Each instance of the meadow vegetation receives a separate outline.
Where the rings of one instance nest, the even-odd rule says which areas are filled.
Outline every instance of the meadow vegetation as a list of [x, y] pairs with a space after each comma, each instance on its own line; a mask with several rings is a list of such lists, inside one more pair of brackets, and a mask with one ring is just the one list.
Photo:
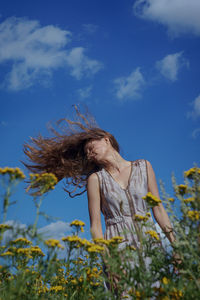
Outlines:
[[[41, 204], [45, 196], [57, 185], [57, 178], [51, 173], [37, 174], [30, 174], [27, 192], [31, 194], [36, 208], [36, 214], [34, 224], [21, 231], [17, 232], [17, 236], [13, 235], [13, 239], [6, 243], [4, 237], [8, 230], [11, 236], [15, 229], [6, 221], [8, 209], [12, 209], [12, 191], [15, 186], [25, 179], [23, 172], [18, 168], [0, 168], [1, 192], [1, 198], [0, 251], [0, 300], [28, 299], [32, 300], [41, 299], [101, 300], [110, 299], [199, 299], [200, 295], [200, 169], [196, 166], [184, 172], [184, 184], [177, 185], [175, 177], [171, 176], [174, 193], [173, 197], [168, 196], [161, 182], [162, 199], [171, 221], [176, 238], [171, 247], [163, 251], [160, 246], [160, 236], [155, 230], [147, 230], [145, 236], [141, 234], [148, 222], [150, 214], [131, 216], [138, 225], [137, 233], [140, 243], [139, 249], [131, 245], [120, 248], [123, 237], [117, 236], [110, 240], [98, 239], [89, 240], [79, 237], [84, 230], [85, 223], [79, 220], [74, 220], [71, 224], [72, 231], [70, 235], [62, 238], [62, 242], [55, 239], [44, 240], [38, 232], [38, 222]], [[149, 193], [144, 198], [151, 207], [158, 205], [160, 200]], [[63, 259], [59, 257], [59, 248], [66, 252]], [[147, 267], [145, 261], [146, 256], [150, 258], [150, 262]], [[134, 261], [134, 268], [131, 267], [130, 261]], [[105, 289], [106, 284], [111, 288]]]

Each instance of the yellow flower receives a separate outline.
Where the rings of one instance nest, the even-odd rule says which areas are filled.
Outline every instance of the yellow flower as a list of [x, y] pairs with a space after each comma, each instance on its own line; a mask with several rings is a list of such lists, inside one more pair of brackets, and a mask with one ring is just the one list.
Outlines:
[[17, 254], [21, 254], [27, 256], [28, 258], [32, 258], [30, 255], [30, 248], [19, 248], [16, 250]]
[[5, 224], [0, 224], [0, 230], [12, 229], [12, 226]]
[[77, 285], [77, 283], [78, 283], [76, 279], [72, 279], [71, 282], [72, 284]]
[[88, 247], [87, 251], [89, 252], [96, 253], [94, 252], [100, 253], [98, 252], [104, 251], [104, 247], [98, 245], [94, 245], [89, 247]]
[[59, 285], [58, 286], [54, 286], [50, 288], [50, 291], [58, 292], [64, 290], [63, 286]]
[[187, 215], [191, 220], [196, 221], [194, 220], [199, 220], [200, 216], [200, 213], [199, 212], [194, 210], [195, 211], [189, 211], [188, 210]]
[[189, 203], [194, 201], [194, 197], [190, 197], [185, 199], [184, 200], [185, 203]]
[[81, 238], [76, 235], [72, 235], [74, 236], [68, 236], [61, 239], [64, 241], [68, 241], [73, 243], [74, 242], [80, 242], [81, 240]]
[[108, 241], [112, 244], [115, 243], [113, 244], [117, 243], [121, 243], [124, 238], [120, 236], [114, 236], [113, 238]]
[[63, 249], [65, 248], [61, 245], [59, 240], [53, 239], [49, 239], [45, 241], [45, 244], [49, 247], [53, 247], [51, 248], [57, 247]]
[[144, 216], [143, 215], [135, 214], [134, 217], [135, 215], [135, 220], [138, 221], [146, 221], [150, 218], [149, 217], [148, 215]]
[[181, 184], [179, 185], [177, 185], [176, 188], [177, 192], [181, 194], [181, 195], [185, 195], [183, 194], [187, 193], [187, 185]]
[[30, 249], [32, 255], [33, 254], [40, 256], [45, 256], [45, 255], [42, 251], [38, 246], [34, 246], [33, 248], [33, 245]]
[[184, 176], [189, 178], [192, 179], [193, 179], [195, 173], [196, 175], [196, 172], [199, 176], [200, 172], [200, 168], [194, 167], [190, 169], [189, 170], [184, 172]]
[[167, 285], [170, 281], [167, 277], [163, 277], [162, 280], [163, 284]]
[[58, 180], [56, 176], [52, 173], [45, 173], [39, 174], [35, 173], [37, 174], [30, 174], [30, 178], [31, 182], [27, 189], [26, 188], [27, 193], [30, 189], [36, 189], [36, 192], [33, 192], [32, 195], [44, 194], [50, 190], [54, 189], [56, 184], [58, 183]]
[[132, 246], [129, 246], [130, 249], [136, 251], [136, 248], [135, 247], [131, 245]]
[[172, 198], [168, 198], [168, 201], [173, 202], [175, 201], [175, 199], [171, 197]]
[[77, 226], [85, 226], [85, 223], [79, 220], [75, 220], [71, 222], [70, 225], [70, 226], [74, 226], [72, 225]]
[[110, 245], [108, 244], [111, 242], [108, 242], [110, 241], [102, 238], [94, 238], [93, 241], [98, 244]]
[[142, 197], [143, 199], [147, 201], [148, 204], [152, 207], [157, 206], [160, 202], [161, 204], [161, 200], [154, 195], [150, 192], [149, 192], [145, 195], [147, 196]]
[[156, 232], [153, 230], [148, 230], [150, 231], [146, 231], [145, 234], [148, 234], [152, 237], [157, 240], [159, 240], [159, 236], [158, 236], [157, 232]]
[[9, 251], [6, 252], [2, 253], [1, 256], [13, 256], [15, 254]]
[[0, 168], [0, 174], [5, 175], [5, 174], [9, 174], [9, 175], [12, 180], [17, 179], [24, 179], [25, 177], [24, 173], [17, 167], [15, 168], [4, 167], [6, 168]]
[[78, 238], [80, 239], [79, 242], [81, 245], [86, 246], [91, 246], [94, 244], [92, 243], [86, 239], [84, 239]]
[[179, 299], [183, 297], [183, 292], [182, 291], [175, 288], [172, 289], [174, 290], [170, 292], [170, 295], [175, 298], [172, 299]]
[[22, 243], [21, 244], [31, 245], [32, 243], [32, 242], [25, 238], [19, 237], [21, 238], [18, 238], [10, 243], [15, 244], [20, 243], [18, 244]]

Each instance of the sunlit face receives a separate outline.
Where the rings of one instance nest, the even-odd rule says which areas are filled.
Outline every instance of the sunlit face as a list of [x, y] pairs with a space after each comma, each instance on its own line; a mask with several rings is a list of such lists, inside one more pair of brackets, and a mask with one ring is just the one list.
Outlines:
[[88, 160], [92, 160], [97, 162], [103, 160], [104, 157], [107, 152], [109, 145], [109, 139], [107, 138], [103, 138], [99, 140], [92, 140], [86, 143], [84, 150], [86, 154]]

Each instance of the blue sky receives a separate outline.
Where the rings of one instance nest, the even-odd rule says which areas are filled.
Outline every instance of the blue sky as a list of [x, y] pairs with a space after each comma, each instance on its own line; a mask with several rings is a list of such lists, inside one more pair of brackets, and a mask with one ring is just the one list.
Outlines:
[[[200, 142], [200, 87], [199, 83], [200, 73], [200, 21], [199, 16], [200, 4], [198, 0], [181, 0], [168, 1], [164, 0], [110, 1], [75, 0], [21, 1], [2, 0], [0, 6], [0, 129], [1, 135], [0, 166], [19, 167], [26, 171], [20, 161], [25, 159], [22, 149], [25, 142], [40, 133], [48, 137], [47, 124], [66, 116], [72, 116], [72, 104], [87, 105], [100, 127], [114, 134], [120, 144], [124, 158], [131, 160], [144, 158], [150, 161], [155, 172], [158, 184], [160, 179], [165, 183], [166, 191], [173, 197], [171, 175], [174, 171], [178, 184], [183, 183], [183, 172], [192, 167], [194, 163], [200, 164], [199, 150]], [[63, 222], [70, 222], [75, 219], [82, 219], [86, 224], [85, 237], [90, 238], [86, 194], [70, 200], [62, 188], [64, 183], [60, 182], [56, 189], [45, 198], [42, 208], [45, 212], [60, 219], [60, 223], [50, 224], [41, 219], [39, 223], [41, 227], [47, 226], [51, 232], [54, 227], [54, 235], [59, 235], [67, 229]], [[21, 184], [14, 198], [18, 200], [18, 205], [10, 207], [8, 219], [18, 221], [23, 224], [30, 224], [34, 219], [34, 209], [31, 198], [22, 190], [25, 186]]]

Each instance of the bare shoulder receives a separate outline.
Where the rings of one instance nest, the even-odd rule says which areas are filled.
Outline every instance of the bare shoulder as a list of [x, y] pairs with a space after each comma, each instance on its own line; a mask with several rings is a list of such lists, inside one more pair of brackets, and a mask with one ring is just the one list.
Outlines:
[[87, 179], [87, 188], [94, 187], [99, 187], [99, 183], [98, 176], [96, 173], [92, 173]]
[[148, 168], [151, 168], [152, 167], [151, 163], [147, 160], [145, 158], [146, 163]]
[[96, 173], [92, 173], [87, 179], [87, 182], [90, 183], [98, 182], [98, 177]]

